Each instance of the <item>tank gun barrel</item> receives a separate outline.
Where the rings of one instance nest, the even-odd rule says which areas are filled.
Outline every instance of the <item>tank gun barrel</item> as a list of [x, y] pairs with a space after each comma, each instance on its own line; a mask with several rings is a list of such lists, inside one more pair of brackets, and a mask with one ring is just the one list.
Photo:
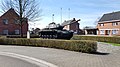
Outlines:
[[82, 20], [80, 19], [78, 19], [77, 22]]

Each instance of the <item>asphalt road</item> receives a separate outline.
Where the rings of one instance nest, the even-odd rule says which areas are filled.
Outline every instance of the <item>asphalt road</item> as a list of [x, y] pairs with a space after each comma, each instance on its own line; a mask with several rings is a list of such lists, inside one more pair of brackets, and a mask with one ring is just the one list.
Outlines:
[[[7, 46], [1, 45], [0, 46], [0, 55], [3, 55], [12, 56], [16, 58], [3, 57], [5, 56], [0, 56], [1, 57], [3, 58], [2, 59], [0, 58], [0, 64], [8, 65], [9, 66], [8, 67], [10, 67], [9, 64], [10, 65], [12, 65], [12, 62], [15, 62], [16, 65], [16, 67], [17, 67], [19, 66], [17, 65], [25, 65], [23, 64], [30, 65], [25, 67], [34, 67], [37, 65], [42, 64], [49, 65], [47, 66], [46, 67], [57, 67], [57, 66], [60, 67], [120, 67], [120, 47], [116, 47], [107, 45], [103, 43], [99, 43], [98, 46], [99, 44], [98, 48], [98, 52], [99, 51], [101, 52], [97, 54], [90, 54], [78, 52], [71, 51], [59, 49], [48, 48], [40, 47], [35, 47], [19, 46], [13, 46], [5, 45]], [[41, 67], [45, 67], [45, 66], [39, 66]], [[35, 64], [36, 65], [34, 66], [31, 65], [33, 65]], [[15, 66], [12, 66], [11, 67], [14, 67], [15, 67]], [[20, 64], [17, 63], [20, 62]], [[5, 63], [10, 63], [8, 64]], [[20, 66], [23, 67], [25, 66]], [[53, 63], [54, 65], [52, 65]], [[55, 64], [56, 66], [54, 66]], [[0, 67], [2, 67], [1, 65]], [[6, 59], [7, 58], [9, 59]], [[38, 63], [39, 61], [39, 64]]]
[[27, 61], [16, 58], [8, 56], [0, 55], [0, 67], [40, 67], [38, 65], [28, 62]]
[[[38, 59], [32, 56], [32, 54], [36, 55], [33, 53], [30, 55], [26, 55], [28, 52], [28, 54], [32, 52], [29, 51], [25, 52], [26, 50], [27, 49], [31, 47], [17, 46], [10, 46], [6, 45], [8, 46], [0, 45], [0, 67], [58, 67], [55, 65], [40, 59]], [[21, 53], [25, 53], [26, 54], [21, 54]], [[29, 49], [32, 50], [33, 52], [33, 49]], [[34, 46], [33, 48], [35, 48]]]

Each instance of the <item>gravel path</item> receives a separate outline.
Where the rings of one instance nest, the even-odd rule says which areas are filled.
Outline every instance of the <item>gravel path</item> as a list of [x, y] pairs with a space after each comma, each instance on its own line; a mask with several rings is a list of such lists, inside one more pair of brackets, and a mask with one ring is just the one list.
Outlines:
[[98, 50], [96, 51], [106, 53], [112, 53], [118, 50], [120, 50], [120, 46], [114, 46], [110, 44], [101, 42], [98, 42]]

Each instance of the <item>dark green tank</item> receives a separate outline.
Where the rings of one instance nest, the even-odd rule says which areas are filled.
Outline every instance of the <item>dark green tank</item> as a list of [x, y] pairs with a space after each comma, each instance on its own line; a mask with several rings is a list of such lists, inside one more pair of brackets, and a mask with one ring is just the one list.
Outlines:
[[67, 39], [68, 40], [72, 38], [73, 34], [73, 32], [72, 31], [64, 30], [63, 31], [64, 26], [59, 25], [61, 24], [57, 24], [53, 22], [49, 24], [47, 28], [45, 28], [39, 32], [39, 34], [41, 38], [54, 39]]

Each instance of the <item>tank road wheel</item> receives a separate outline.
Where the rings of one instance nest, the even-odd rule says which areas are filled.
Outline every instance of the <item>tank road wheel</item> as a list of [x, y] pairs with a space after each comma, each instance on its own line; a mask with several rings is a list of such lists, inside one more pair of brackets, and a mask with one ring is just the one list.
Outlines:
[[50, 39], [52, 39], [52, 35], [50, 35]]
[[54, 35], [52, 33], [51, 38], [52, 39], [54, 39]]
[[44, 32], [43, 36], [44, 34], [43, 38], [44, 36], [44, 40], [46, 38], [46, 34]]
[[53, 35], [53, 39], [55, 39], [55, 35]]
[[44, 39], [44, 35], [42, 35], [43, 40]]
[[57, 39], [58, 35], [57, 37], [57, 33], [55, 36], [55, 39]]

